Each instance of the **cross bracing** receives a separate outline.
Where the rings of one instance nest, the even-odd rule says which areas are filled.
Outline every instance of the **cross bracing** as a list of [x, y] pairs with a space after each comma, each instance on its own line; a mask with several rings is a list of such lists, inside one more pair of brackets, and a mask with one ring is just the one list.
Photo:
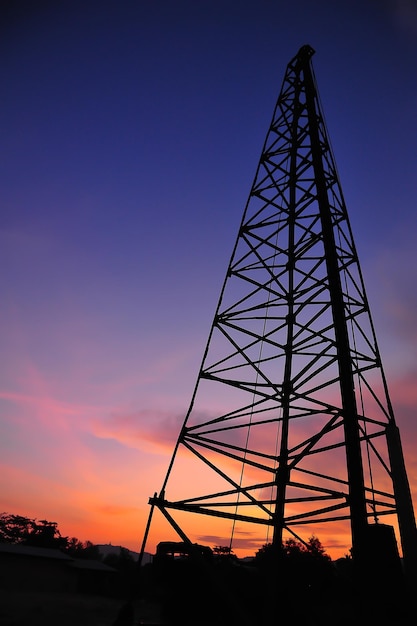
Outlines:
[[233, 250], [189, 408], [160, 493], [149, 501], [162, 512], [183, 540], [190, 540], [186, 526], [175, 519], [176, 512], [202, 515], [269, 528], [276, 542], [286, 533], [302, 539], [322, 525], [350, 521], [353, 543], [359, 543], [366, 524], [386, 518], [395, 523], [401, 508], [408, 527], [414, 519], [409, 503], [399, 507], [398, 484], [409, 494], [405, 470], [396, 474], [392, 458], [403, 458], [347, 211], [319, 100], [311, 63], [312, 50], [306, 45], [288, 65]]

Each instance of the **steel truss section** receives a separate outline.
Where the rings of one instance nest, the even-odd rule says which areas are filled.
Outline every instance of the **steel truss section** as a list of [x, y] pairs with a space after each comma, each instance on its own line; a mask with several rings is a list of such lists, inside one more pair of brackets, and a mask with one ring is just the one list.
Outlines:
[[[149, 503], [160, 510], [183, 540], [191, 541], [183, 513], [199, 514], [229, 521], [231, 529], [240, 522], [271, 529], [271, 540], [279, 544], [286, 535], [304, 540], [326, 524], [350, 523], [353, 549], [359, 554], [369, 524], [386, 519], [396, 527], [399, 515], [404, 550], [413, 544], [415, 533], [414, 515], [396, 426], [348, 216], [321, 109], [311, 63], [312, 49], [306, 46], [289, 62], [236, 240], [189, 409], [187, 413], [161, 490]], [[181, 511], [181, 523], [173, 518]]]

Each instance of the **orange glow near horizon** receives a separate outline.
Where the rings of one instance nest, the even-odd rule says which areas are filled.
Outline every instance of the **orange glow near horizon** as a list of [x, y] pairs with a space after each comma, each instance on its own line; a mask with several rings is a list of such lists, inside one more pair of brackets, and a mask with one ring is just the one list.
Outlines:
[[[41, 395], [34, 393], [30, 396], [2, 397], [12, 404], [30, 408], [31, 421], [21, 417], [17, 425], [30, 435], [26, 454], [14, 459], [3, 459], [0, 475], [0, 487], [2, 494], [2, 509], [7, 512], [57, 522], [62, 534], [97, 543], [110, 543], [127, 547], [139, 552], [149, 511], [148, 498], [160, 489], [174, 444], [180, 419], [170, 419], [167, 412], [153, 412], [135, 415], [120, 411], [121, 418], [113, 417], [111, 421], [100, 419], [101, 408], [87, 405], [63, 404], [55, 400], [53, 395]], [[231, 523], [220, 523], [213, 518], [196, 515], [187, 520], [187, 531], [193, 541], [210, 545], [230, 545]], [[317, 528], [311, 527], [311, 535], [317, 536], [331, 557], [337, 558], [348, 553], [350, 546], [349, 529], [346, 524], [332, 525], [331, 529], [324, 524]], [[238, 556], [251, 556], [265, 543], [269, 541], [266, 528], [249, 528], [237, 523], [232, 547]], [[158, 541], [178, 538], [159, 511], [155, 510], [146, 551], [154, 553]], [[408, 390], [409, 378], [393, 386], [393, 398], [401, 398], [399, 422], [403, 421], [405, 426], [414, 406], [415, 392], [403, 393], [405, 385]], [[405, 437], [403, 444], [412, 491], [415, 497], [417, 458], [411, 437]], [[209, 492], [212, 485], [201, 476], [195, 476], [195, 489], [197, 493]], [[183, 470], [185, 476], [189, 471], [186, 463]]]

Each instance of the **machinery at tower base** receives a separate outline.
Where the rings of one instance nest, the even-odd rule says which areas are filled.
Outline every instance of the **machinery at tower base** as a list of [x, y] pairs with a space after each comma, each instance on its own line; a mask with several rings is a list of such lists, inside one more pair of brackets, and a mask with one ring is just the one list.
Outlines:
[[143, 553], [155, 508], [167, 521], [179, 540], [191, 546], [195, 541], [196, 518], [210, 520], [210, 534], [229, 539], [231, 547], [244, 526], [262, 544], [280, 545], [288, 537], [305, 543], [310, 535], [349, 533], [353, 557], [360, 571], [367, 573], [378, 552], [381, 565], [399, 563], [396, 530], [408, 576], [416, 580], [417, 536], [414, 513], [398, 428], [394, 416], [351, 227], [320, 104], [311, 59], [315, 51], [304, 45], [288, 65], [234, 246], [192, 397], [161, 490], [150, 499], [151, 508], [142, 549]]

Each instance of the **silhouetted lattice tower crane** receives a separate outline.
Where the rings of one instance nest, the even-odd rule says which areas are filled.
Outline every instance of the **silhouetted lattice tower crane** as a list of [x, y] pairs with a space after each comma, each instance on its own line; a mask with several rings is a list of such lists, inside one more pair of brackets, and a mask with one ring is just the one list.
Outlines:
[[405, 562], [412, 569], [416, 561], [416, 526], [404, 461], [348, 217], [321, 110], [311, 63], [314, 50], [305, 45], [288, 65], [223, 286], [189, 410], [186, 415], [161, 491], [150, 499], [151, 511], [146, 536], [154, 508], [159, 509], [182, 540], [190, 543], [196, 538], [196, 514], [211, 516], [211, 534], [221, 537], [221, 524], [226, 521], [231, 534], [243, 523], [272, 531], [269, 540], [278, 546], [288, 535], [304, 541], [329, 525], [350, 527], [353, 558], [361, 562], [384, 529], [398, 528]]

